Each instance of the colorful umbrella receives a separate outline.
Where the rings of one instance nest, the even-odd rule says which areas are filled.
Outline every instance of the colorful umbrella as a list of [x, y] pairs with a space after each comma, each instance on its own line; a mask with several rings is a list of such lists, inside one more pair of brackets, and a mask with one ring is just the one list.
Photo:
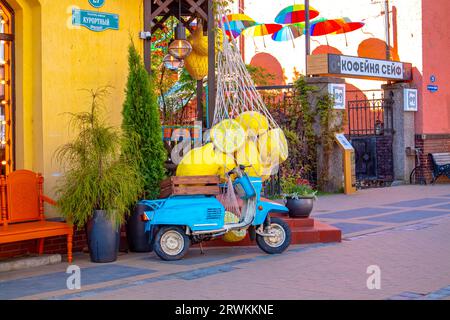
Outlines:
[[338, 30], [334, 33], [339, 34], [343, 34], [357, 30], [361, 28], [366, 24], [362, 22], [352, 22], [349, 18], [345, 17], [345, 18], [336, 19], [333, 21], [336, 21], [340, 26], [341, 24], [341, 29]]
[[330, 34], [336, 32], [342, 28], [341, 24], [340, 24], [334, 20], [330, 20], [323, 18], [322, 18], [315, 21], [311, 22], [310, 29], [310, 35], [313, 36], [321, 36]]
[[279, 24], [258, 24], [246, 29], [242, 32], [245, 35], [255, 37], [262, 36], [263, 38], [264, 46], [266, 46], [265, 43], [264, 36], [273, 34], [283, 28], [283, 26]]
[[252, 18], [247, 15], [243, 14], [231, 14], [226, 16], [227, 17], [223, 19], [225, 31], [228, 36], [236, 38], [242, 33], [242, 31], [248, 28], [257, 24]]
[[346, 42], [347, 47], [348, 45], [346, 33], [348, 33], [357, 30], [361, 28], [366, 24], [362, 22], [352, 22], [349, 18], [345, 17], [343, 18], [333, 20], [336, 21], [341, 27], [340, 29], [335, 32], [335, 34], [344, 34]]
[[[295, 4], [285, 8], [279, 12], [275, 19], [275, 22], [281, 24], [289, 24], [303, 22], [305, 21], [305, 6], [302, 4]], [[311, 7], [310, 8], [309, 12], [310, 16], [310, 20], [316, 18], [320, 13], [315, 9]]]
[[305, 27], [304, 23], [297, 23], [295, 24], [291, 24], [283, 27], [283, 28], [276, 32], [272, 35], [272, 39], [275, 41], [287, 41], [291, 40], [295, 49], [294, 39], [295, 39], [301, 36], [305, 33]]
[[244, 30], [242, 33], [248, 36], [253, 36], [253, 37], [270, 35], [278, 31], [283, 28], [283, 26], [279, 24], [258, 24]]

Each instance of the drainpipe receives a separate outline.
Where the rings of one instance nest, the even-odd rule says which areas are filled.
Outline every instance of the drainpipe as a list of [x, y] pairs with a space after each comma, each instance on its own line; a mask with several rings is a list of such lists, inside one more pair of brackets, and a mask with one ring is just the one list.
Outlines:
[[305, 0], [305, 74], [307, 77], [308, 71], [307, 59], [310, 54], [310, 23], [309, 19], [310, 15], [310, 5], [309, 0]]
[[391, 60], [390, 47], [390, 21], [389, 4], [389, 0], [385, 0], [385, 21], [386, 41], [386, 60]]

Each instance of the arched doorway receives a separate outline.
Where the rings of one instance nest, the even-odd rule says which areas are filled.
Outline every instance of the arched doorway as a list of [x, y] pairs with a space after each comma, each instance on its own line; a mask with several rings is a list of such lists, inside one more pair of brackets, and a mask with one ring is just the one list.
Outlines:
[[14, 28], [14, 18], [13, 11], [9, 5], [4, 1], [0, 0], [0, 152], [1, 174], [7, 174], [13, 170], [13, 119], [14, 121], [13, 112], [14, 101], [13, 96], [13, 68], [14, 36], [13, 32]]

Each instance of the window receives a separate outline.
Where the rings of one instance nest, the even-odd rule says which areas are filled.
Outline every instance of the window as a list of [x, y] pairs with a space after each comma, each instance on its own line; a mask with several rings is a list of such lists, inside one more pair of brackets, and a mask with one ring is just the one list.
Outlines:
[[14, 38], [13, 33], [13, 13], [9, 6], [4, 1], [0, 1], [0, 152], [1, 174], [7, 174], [13, 170], [13, 83], [13, 42]]

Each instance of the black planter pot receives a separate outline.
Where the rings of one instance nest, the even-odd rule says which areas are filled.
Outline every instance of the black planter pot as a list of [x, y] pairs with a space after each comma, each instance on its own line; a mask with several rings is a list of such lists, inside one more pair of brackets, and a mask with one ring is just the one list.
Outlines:
[[314, 203], [314, 198], [302, 198], [296, 199], [288, 198], [286, 204], [286, 206], [289, 210], [289, 216], [293, 218], [308, 218], [310, 214], [312, 211]]
[[96, 210], [93, 217], [87, 224], [87, 237], [90, 256], [92, 262], [99, 263], [106, 263], [116, 261], [119, 249], [120, 237], [119, 227], [118, 229], [111, 220], [107, 218], [106, 212], [102, 210]]
[[126, 227], [127, 238], [129, 250], [133, 252], [148, 252], [152, 251], [152, 249], [148, 242], [148, 237], [145, 232], [145, 223], [141, 220], [141, 216], [146, 210], [150, 210], [149, 207], [141, 204], [137, 204], [134, 209], [132, 213], [127, 220]]

